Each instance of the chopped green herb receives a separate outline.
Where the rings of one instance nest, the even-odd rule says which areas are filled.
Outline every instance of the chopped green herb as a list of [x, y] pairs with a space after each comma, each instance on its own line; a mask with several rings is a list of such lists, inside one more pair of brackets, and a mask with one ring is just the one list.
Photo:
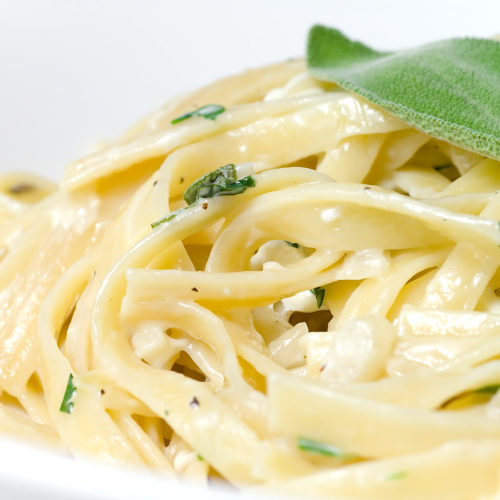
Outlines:
[[210, 104], [201, 107], [192, 111], [175, 118], [171, 122], [171, 124], [175, 124], [190, 118], [194, 116], [198, 116], [214, 121], [219, 114], [223, 113], [226, 109], [222, 106], [217, 104]]
[[167, 417], [169, 415], [169, 411], [167, 410], [164, 411], [164, 412]]
[[317, 287], [309, 291], [315, 296], [317, 304], [318, 310], [322, 305], [324, 300], [325, 294], [325, 289], [324, 289], [320, 287]]
[[297, 248], [299, 248], [299, 244], [295, 242], [291, 242], [286, 240], [284, 240], [286, 244], [287, 244], [292, 247]]
[[59, 410], [66, 413], [70, 414], [72, 412], [74, 405], [72, 399], [77, 388], [73, 383], [73, 375], [70, 373], [65, 391]]
[[202, 455], [198, 454], [196, 456], [199, 461], [204, 461], [204, 459]]
[[305, 438], [299, 437], [297, 440], [297, 446], [300, 450], [305, 451], [316, 454], [325, 456], [341, 458], [354, 458], [354, 455], [345, 453], [341, 450], [335, 446], [319, 442]]
[[255, 187], [255, 179], [251, 175], [238, 180], [235, 164], [228, 164], [204, 175], [189, 186], [184, 195], [184, 199], [189, 206], [194, 203], [200, 198], [210, 198], [215, 196], [234, 195], [242, 193], [249, 187]]
[[495, 394], [500, 388], [500, 384], [490, 384], [492, 385], [488, 385], [475, 389], [473, 392], [481, 394]]
[[454, 396], [449, 399], [442, 404], [440, 408], [452, 408], [456, 403], [460, 404], [460, 402], [472, 397], [476, 405], [478, 399], [483, 402], [490, 399], [500, 390], [500, 384], [489, 384], [473, 389], [468, 390]]
[[436, 166], [432, 167], [435, 169], [433, 170], [439, 171], [447, 169], [452, 167], [452, 165], [450, 164], [446, 164], [444, 165]]
[[386, 480], [389, 481], [401, 480], [407, 476], [408, 472], [404, 470], [400, 470], [392, 473], [386, 476]]
[[[154, 228], [162, 224], [171, 220], [184, 210], [195, 203], [201, 198], [209, 198], [217, 196], [232, 195], [240, 194], [250, 187], [254, 187], [256, 185], [254, 177], [250, 175], [240, 179], [237, 178], [237, 172], [234, 164], [228, 164], [204, 175], [189, 186], [184, 195], [184, 199], [188, 205], [188, 207], [183, 207], [152, 223], [150, 227]], [[202, 208], [207, 209], [209, 204], [203, 204]]]
[[322, 26], [314, 26], [309, 33], [307, 52], [308, 71], [317, 78], [335, 83], [375, 103], [412, 126], [435, 137], [496, 159], [500, 159], [500, 42], [492, 39], [464, 38], [455, 38], [424, 45], [417, 48], [395, 52], [381, 52], [348, 38], [338, 30]]
[[159, 220], [152, 223], [151, 222], [151, 227], [154, 228], [162, 224], [171, 220], [177, 216], [181, 211], [185, 210], [186, 207], [183, 207], [179, 209], [173, 212], [172, 212], [163, 218]]

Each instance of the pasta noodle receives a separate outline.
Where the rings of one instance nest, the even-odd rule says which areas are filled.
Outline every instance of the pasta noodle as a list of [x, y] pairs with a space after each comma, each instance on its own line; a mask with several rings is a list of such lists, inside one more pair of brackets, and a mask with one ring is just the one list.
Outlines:
[[[414, 129], [357, 96], [306, 75], [302, 61], [291, 61], [235, 76], [172, 102], [149, 116], [108, 147], [69, 166], [60, 187], [29, 174], [3, 175], [0, 182], [0, 430], [18, 437], [110, 463], [135, 465], [198, 481], [219, 478], [237, 486], [348, 499], [492, 499], [500, 497], [500, 297], [500, 193], [500, 163], [440, 141]], [[191, 115], [172, 125], [174, 117], [212, 103], [217, 116]]]

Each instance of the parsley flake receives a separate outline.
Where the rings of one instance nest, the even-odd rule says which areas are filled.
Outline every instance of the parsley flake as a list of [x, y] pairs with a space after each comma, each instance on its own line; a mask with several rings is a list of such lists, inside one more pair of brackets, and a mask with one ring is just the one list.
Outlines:
[[476, 389], [473, 392], [481, 394], [495, 394], [500, 388], [500, 384], [492, 384], [490, 385], [486, 385]]
[[66, 413], [70, 414], [72, 412], [74, 405], [72, 399], [77, 389], [73, 382], [73, 374], [70, 373], [65, 391], [59, 410]]
[[320, 287], [317, 287], [309, 291], [315, 296], [317, 304], [318, 310], [322, 305], [324, 300], [325, 294], [325, 289]]
[[185, 210], [186, 206], [172, 212], [166, 216], [152, 223], [151, 222], [151, 227], [154, 228], [162, 224], [171, 220], [177, 216], [181, 211]]
[[404, 470], [400, 470], [392, 473], [386, 476], [386, 480], [389, 481], [401, 480], [407, 476], [408, 472]]
[[244, 192], [247, 188], [255, 186], [255, 180], [253, 176], [247, 176], [238, 180], [235, 164], [228, 164], [204, 175], [189, 186], [184, 195], [184, 199], [188, 205], [192, 205], [200, 198], [211, 198], [216, 196], [235, 195]]
[[447, 169], [452, 167], [452, 165], [450, 164], [443, 164], [445, 165], [433, 166], [434, 170], [439, 171]]
[[222, 106], [217, 104], [210, 104], [201, 107], [190, 112], [188, 112], [171, 120], [171, 124], [175, 124], [190, 118], [194, 116], [198, 116], [214, 121], [219, 114], [223, 113], [226, 109]]
[[[189, 207], [183, 207], [152, 223], [150, 227], [154, 228], [173, 219], [181, 212], [190, 207], [201, 198], [211, 198], [217, 196], [234, 195], [242, 193], [250, 187], [254, 187], [256, 184], [255, 178], [251, 175], [238, 179], [235, 164], [228, 164], [204, 175], [189, 186], [185, 192], [184, 199]], [[203, 202], [202, 209], [208, 209], [208, 204]]]
[[285, 243], [290, 246], [295, 248], [299, 248], [299, 244], [295, 242], [291, 242], [287, 240], [284, 240]]
[[355, 456], [351, 454], [347, 454], [337, 447], [332, 445], [320, 442], [315, 441], [307, 438], [301, 437], [297, 437], [297, 446], [300, 450], [324, 456], [340, 458], [349, 459], [355, 458]]

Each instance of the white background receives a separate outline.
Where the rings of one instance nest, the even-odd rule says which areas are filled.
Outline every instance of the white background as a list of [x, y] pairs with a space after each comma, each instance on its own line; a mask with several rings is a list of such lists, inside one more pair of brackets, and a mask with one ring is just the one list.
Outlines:
[[66, 0], [0, 0], [0, 171], [17, 170], [37, 171], [58, 180], [66, 164], [90, 151], [96, 141], [112, 139], [143, 115], [157, 107], [171, 96], [189, 89], [194, 89], [221, 77], [263, 64], [303, 55], [307, 31], [312, 24], [319, 22], [339, 28], [349, 35], [382, 50], [409, 47], [423, 42], [451, 36], [492, 36], [500, 31], [500, 0], [421, 0], [415, 1], [355, 0]]
[[[500, 0], [419, 0], [415, 1], [357, 0], [135, 0], [0, 0], [0, 171], [18, 170], [37, 171], [55, 179], [60, 178], [67, 163], [87, 152], [97, 140], [113, 138], [139, 118], [175, 94], [199, 87], [217, 78], [263, 64], [303, 55], [308, 27], [318, 22], [340, 28], [347, 34], [380, 49], [405, 48], [428, 41], [454, 36], [491, 36], [500, 32]], [[0, 443], [0, 496], [2, 500], [28, 498], [36, 499], [73, 498], [98, 499], [107, 491], [106, 498], [212, 498], [209, 493], [180, 492], [171, 485], [167, 489], [148, 480], [149, 494], [144, 494], [144, 479], [127, 473], [119, 477], [102, 470], [58, 459]]]

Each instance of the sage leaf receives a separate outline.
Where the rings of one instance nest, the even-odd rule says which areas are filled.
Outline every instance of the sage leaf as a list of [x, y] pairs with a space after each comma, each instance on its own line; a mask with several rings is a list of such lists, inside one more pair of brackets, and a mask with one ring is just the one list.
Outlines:
[[430, 135], [464, 148], [500, 160], [500, 42], [495, 40], [471, 38], [455, 38], [425, 45], [414, 49], [395, 52], [382, 52], [374, 50], [359, 42], [351, 40], [336, 29], [318, 25], [310, 29], [308, 40], [307, 53], [308, 71], [316, 78], [332, 82], [367, 99], [416, 128]]

